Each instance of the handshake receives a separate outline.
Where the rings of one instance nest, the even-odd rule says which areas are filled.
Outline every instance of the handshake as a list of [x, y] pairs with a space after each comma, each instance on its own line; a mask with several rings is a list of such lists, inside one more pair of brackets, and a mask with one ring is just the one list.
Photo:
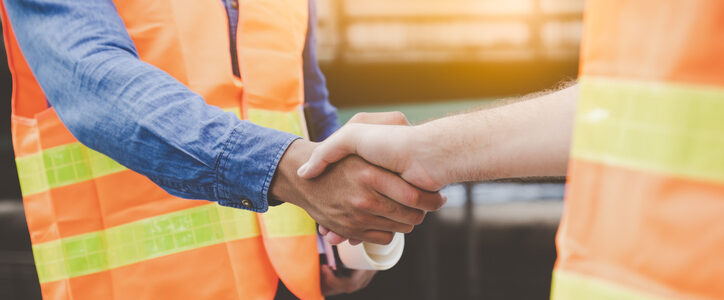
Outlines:
[[[391, 243], [395, 232], [408, 233], [423, 220], [426, 212], [439, 209], [447, 200], [437, 192], [445, 185], [456, 182], [539, 176], [561, 176], [566, 173], [571, 141], [573, 121], [579, 93], [577, 84], [564, 89], [536, 97], [530, 100], [446, 117], [411, 127], [403, 114], [398, 112], [358, 114], [339, 130], [322, 143], [313, 143], [299, 139], [292, 143], [280, 161], [270, 188], [271, 197], [294, 204], [304, 209], [319, 225], [320, 232], [330, 244], [338, 244], [348, 239], [352, 245], [363, 241], [378, 244]], [[323, 291], [327, 294], [353, 291], [365, 286], [374, 275], [374, 271], [357, 270], [348, 278], [337, 277], [328, 266], [322, 265]]]
[[524, 101], [498, 107], [450, 116], [411, 127], [403, 114], [398, 112], [359, 114], [325, 141], [317, 144], [301, 140], [294, 141], [280, 161], [271, 189], [271, 196], [299, 206], [307, 211], [320, 225], [320, 231], [330, 243], [337, 244], [347, 239], [353, 244], [362, 241], [386, 245], [392, 240], [394, 232], [408, 233], [423, 220], [426, 212], [439, 209], [447, 200], [437, 192], [444, 186], [455, 182], [538, 176], [563, 176], [566, 172], [571, 142], [573, 119], [579, 92], [576, 84], [567, 88]]
[[302, 140], [294, 141], [281, 160], [271, 188], [272, 197], [292, 203], [306, 210], [318, 222], [320, 232], [330, 244], [338, 244], [348, 239], [353, 245], [362, 241], [386, 245], [391, 242], [395, 232], [409, 233], [422, 222], [427, 212], [439, 209], [447, 200], [437, 191], [448, 183], [440, 172], [443, 168], [434, 164], [438, 159], [430, 155], [426, 142], [435, 142], [413, 132], [420, 128], [410, 126], [405, 116], [399, 112], [382, 113], [362, 113], [355, 116], [341, 129], [322, 143], [317, 144]]

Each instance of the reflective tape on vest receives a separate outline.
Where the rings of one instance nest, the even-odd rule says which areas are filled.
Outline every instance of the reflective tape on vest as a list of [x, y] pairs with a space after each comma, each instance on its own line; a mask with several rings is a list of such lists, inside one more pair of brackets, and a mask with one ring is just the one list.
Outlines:
[[286, 132], [297, 135], [301, 137], [308, 138], [306, 133], [305, 122], [303, 118], [301, 106], [297, 109], [289, 112], [276, 111], [259, 109], [248, 108], [246, 112], [246, 119], [254, 123], [266, 127]]
[[680, 84], [627, 81], [588, 77], [583, 77], [580, 82], [581, 96], [579, 104], [572, 150], [572, 156], [593, 161], [633, 168], [711, 181], [724, 182], [724, 116], [724, 89], [711, 87]]
[[[316, 222], [302, 209], [297, 206], [287, 203], [273, 207], [269, 207], [268, 211], [263, 214], [263, 223], [267, 238], [276, 237], [283, 237], [309, 235], [316, 235]], [[294, 134], [306, 138], [308, 138], [302, 107], [300, 105], [297, 109], [286, 112], [265, 110], [261, 109], [247, 108], [246, 113], [247, 120], [263, 126]]]
[[569, 272], [559, 270], [555, 270], [553, 274], [552, 281], [551, 299], [555, 300], [592, 299], [606, 299], [629, 300], [636, 300], [653, 299], [651, 296], [642, 294], [636, 291], [597, 279]]
[[104, 155], [76, 142], [43, 150], [42, 152], [16, 159], [20, 185], [23, 195], [30, 195], [45, 191], [49, 189], [78, 183], [106, 175], [126, 170], [126, 168]]
[[[21, 186], [22, 195], [30, 195], [46, 191], [50, 189], [74, 184], [126, 170], [126, 168], [108, 157], [77, 142], [42, 150], [42, 152], [27, 156], [16, 158], [19, 181]], [[259, 109], [248, 109], [249, 120], [259, 125], [291, 133], [300, 136], [304, 136], [306, 131], [303, 127], [303, 120], [298, 111], [282, 112]], [[239, 108], [229, 108], [224, 110], [233, 112], [237, 117], [241, 117]]]
[[[278, 130], [297, 135], [304, 138], [308, 138], [305, 121], [303, 117], [303, 110], [301, 106], [296, 109], [288, 112], [253, 108], [247, 108], [246, 113], [246, 120], [258, 125]], [[240, 108], [233, 107], [235, 108], [225, 108], [224, 111], [233, 113], [240, 119], [242, 119]]]
[[[259, 226], [253, 212], [220, 206], [214, 203], [145, 219], [106, 229], [32, 245], [40, 283], [44, 283], [104, 271], [158, 257], [233, 240], [260, 236]], [[16, 159], [23, 196], [43, 192], [50, 189], [74, 184], [122, 171], [127, 169], [110, 158], [77, 142], [46, 149], [35, 154]], [[316, 234], [315, 222], [300, 207], [284, 204], [270, 209], [265, 216], [265, 227], [269, 236], [294, 236]], [[305, 136], [304, 120], [299, 111], [281, 112], [250, 108], [247, 112], [251, 121], [260, 125]], [[240, 116], [239, 108], [226, 109]]]
[[149, 218], [110, 228], [103, 230], [33, 245], [33, 251], [39, 278], [41, 283], [54, 281], [99, 272], [139, 262], [153, 258], [229, 241], [259, 236], [260, 230], [252, 212], [210, 204]]
[[302, 208], [286, 203], [275, 207], [270, 207], [268, 211], [263, 214], [264, 221], [267, 237], [283, 237], [290, 236], [311, 235], [316, 234], [316, 223]]

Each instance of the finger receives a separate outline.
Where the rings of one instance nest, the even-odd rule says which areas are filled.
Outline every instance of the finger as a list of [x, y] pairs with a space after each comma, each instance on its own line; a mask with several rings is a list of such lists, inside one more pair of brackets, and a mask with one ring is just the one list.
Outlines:
[[362, 241], [357, 239], [350, 239], [348, 240], [351, 245], [354, 246], [358, 245], [358, 244], [362, 243]]
[[[421, 190], [412, 186], [401, 178], [389, 172], [383, 174], [375, 177], [373, 184], [375, 188], [378, 192], [399, 203], [407, 207], [427, 211], [433, 211], [439, 209], [444, 203], [442, 195], [438, 192], [429, 192]], [[411, 214], [407, 217], [413, 217]]]
[[337, 245], [347, 240], [347, 238], [340, 235], [334, 232], [330, 231], [324, 236], [325, 241], [332, 245]]
[[[360, 207], [370, 215], [376, 217], [384, 217], [386, 226], [395, 226], [392, 228], [374, 228], [377, 229], [382, 229], [388, 231], [396, 231], [403, 232], [404, 227], [417, 225], [421, 223], [424, 218], [426, 211], [408, 207], [377, 192], [374, 197], [374, 200], [368, 200], [368, 203]], [[379, 222], [380, 220], [376, 219], [369, 222]]]
[[370, 113], [358, 113], [353, 116], [347, 123], [358, 123], [375, 124], [398, 125], [410, 125], [410, 124], [405, 115], [398, 111], [394, 111], [390, 112]]
[[356, 138], [347, 136], [354, 135], [354, 129], [347, 127], [345, 127], [333, 135], [314, 149], [308, 161], [303, 164], [297, 171], [297, 175], [303, 178], [310, 179], [319, 176], [330, 164], [338, 161], [350, 154], [356, 153]]
[[368, 230], [363, 233], [360, 239], [366, 242], [378, 244], [382, 245], [386, 245], [390, 243], [393, 239], [394, 233], [385, 231], [373, 230]]
[[329, 231], [330, 230], [325, 227], [321, 225], [319, 225], [318, 228], [319, 232], [322, 236], [326, 235]]
[[372, 216], [372, 220], [369, 222], [368, 229], [373, 230], [378, 230], [382, 231], [393, 232], [410, 233], [414, 227], [414, 225], [400, 223], [386, 218], [381, 216]]

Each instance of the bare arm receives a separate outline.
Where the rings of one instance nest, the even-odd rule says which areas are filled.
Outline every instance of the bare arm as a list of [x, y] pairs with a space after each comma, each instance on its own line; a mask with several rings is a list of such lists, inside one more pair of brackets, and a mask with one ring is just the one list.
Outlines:
[[372, 163], [402, 175], [405, 180], [421, 188], [433, 191], [454, 182], [514, 177], [545, 176], [556, 176], [565, 174], [572, 133], [573, 121], [579, 88], [575, 85], [561, 90], [505, 106], [447, 117], [417, 126], [399, 126], [364, 124], [348, 124], [314, 150], [312, 157], [297, 173], [302, 177], [311, 178], [321, 174], [328, 165], [350, 154], [355, 154]]
[[426, 148], [438, 148], [440, 163], [436, 168], [442, 168], [444, 183], [519, 177], [542, 176], [565, 176], [571, 139], [573, 120], [579, 89], [575, 85], [568, 88], [532, 99], [488, 110], [483, 110], [440, 119], [418, 126], [417, 131], [419, 135], [426, 136]]

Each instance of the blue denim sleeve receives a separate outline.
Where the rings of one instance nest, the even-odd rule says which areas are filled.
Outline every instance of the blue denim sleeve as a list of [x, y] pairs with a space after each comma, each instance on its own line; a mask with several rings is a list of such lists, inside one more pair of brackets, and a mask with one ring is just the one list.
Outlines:
[[329, 101], [329, 94], [326, 85], [326, 80], [317, 63], [316, 50], [316, 23], [317, 17], [315, 1], [309, 1], [309, 21], [305, 47], [303, 55], [304, 61], [303, 69], [304, 73], [305, 103], [305, 107], [310, 125], [310, 134], [313, 141], [321, 141], [325, 139], [340, 127], [337, 110]]
[[[5, 0], [6, 8], [20, 47], [47, 99], [71, 133], [82, 143], [112, 158], [127, 167], [146, 176], [170, 193], [183, 198], [218, 201], [220, 204], [262, 212], [268, 208], [267, 196], [271, 179], [281, 157], [296, 136], [238, 120], [234, 115], [209, 105], [198, 95], [160, 69], [141, 61], [121, 19], [110, 0]], [[251, 207], [242, 206], [243, 199], [251, 200]]]

